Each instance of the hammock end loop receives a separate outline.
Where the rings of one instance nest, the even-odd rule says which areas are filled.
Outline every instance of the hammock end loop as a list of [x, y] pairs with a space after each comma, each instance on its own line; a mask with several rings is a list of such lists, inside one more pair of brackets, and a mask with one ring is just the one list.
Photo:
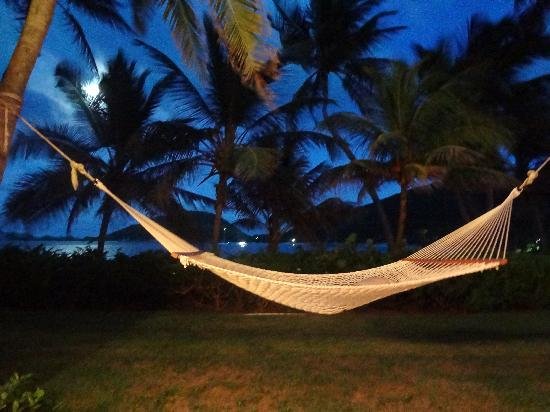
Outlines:
[[539, 174], [539, 170], [530, 170], [527, 172], [527, 176], [526, 178], [521, 185], [516, 188], [521, 192], [525, 187], [526, 187], [533, 184], [533, 183], [537, 178]]

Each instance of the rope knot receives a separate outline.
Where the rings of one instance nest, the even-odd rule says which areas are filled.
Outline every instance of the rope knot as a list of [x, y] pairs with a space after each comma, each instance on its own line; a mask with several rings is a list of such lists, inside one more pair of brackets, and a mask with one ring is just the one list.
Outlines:
[[538, 171], [536, 170], [530, 170], [527, 172], [527, 176], [523, 183], [518, 187], [518, 190], [522, 190], [527, 186], [531, 185], [536, 179], [538, 176]]
[[17, 95], [13, 93], [5, 92], [0, 92], [0, 105], [3, 105], [8, 111], [12, 111], [13, 112], [18, 113], [21, 107], [22, 103], [22, 102], [21, 98]]
[[71, 182], [72, 186], [75, 191], [78, 189], [79, 184], [78, 175], [79, 173], [85, 176], [87, 175], [87, 172], [83, 164], [70, 160], [69, 162], [71, 169]]

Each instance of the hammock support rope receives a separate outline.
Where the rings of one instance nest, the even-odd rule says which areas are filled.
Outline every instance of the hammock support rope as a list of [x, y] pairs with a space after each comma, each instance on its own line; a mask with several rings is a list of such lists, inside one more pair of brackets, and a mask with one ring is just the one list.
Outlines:
[[521, 194], [524, 189], [535, 181], [541, 169], [550, 162], [550, 156], [535, 170], [530, 171], [524, 182], [512, 191], [502, 203], [465, 225], [405, 258], [383, 266], [359, 271], [329, 274], [304, 274], [281, 272], [252, 267], [221, 258], [211, 253], [202, 251], [141, 213], [110, 191], [102, 182], [91, 175], [82, 164], [75, 162], [58, 146], [23, 117], [17, 113], [18, 118], [71, 165], [73, 186], [76, 190], [74, 175], [79, 174], [90, 180], [96, 187], [114, 200], [165, 248], [173, 257], [178, 259], [183, 266], [194, 265], [210, 271], [237, 286], [262, 297], [293, 308], [315, 313], [332, 314], [355, 308], [385, 297], [441, 280], [497, 268], [507, 263], [506, 254], [513, 201]]

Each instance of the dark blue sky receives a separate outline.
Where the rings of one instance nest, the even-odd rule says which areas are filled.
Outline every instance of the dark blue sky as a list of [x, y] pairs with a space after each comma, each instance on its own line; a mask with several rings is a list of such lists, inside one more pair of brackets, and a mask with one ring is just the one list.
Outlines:
[[[387, 22], [409, 27], [386, 42], [376, 50], [376, 56], [400, 59], [411, 59], [410, 46], [416, 42], [426, 46], [434, 44], [441, 36], [452, 36], [459, 40], [465, 39], [467, 21], [474, 14], [478, 13], [493, 19], [497, 19], [513, 11], [513, 0], [387, 0], [383, 8], [399, 10], [399, 14]], [[77, 50], [65, 28], [60, 16], [56, 15], [42, 52], [29, 83], [25, 101], [24, 114], [32, 121], [38, 124], [56, 119], [66, 120], [71, 114], [70, 109], [54, 86], [53, 69], [60, 60], [67, 59], [76, 62], [79, 58]], [[107, 27], [98, 25], [82, 17], [81, 22], [86, 28], [88, 38], [100, 67], [121, 48], [145, 69], [150, 63], [139, 49], [132, 45], [132, 39], [123, 33], [115, 33]], [[0, 73], [5, 68], [18, 35], [18, 23], [4, 2], [0, 2]], [[172, 42], [170, 34], [159, 15], [152, 19], [145, 40], [178, 60], [179, 54]], [[282, 101], [291, 95], [294, 89], [303, 80], [304, 75], [298, 68], [286, 69], [276, 89]], [[0, 188], [0, 202], [9, 188], [20, 174], [35, 164], [19, 161], [11, 165]], [[79, 220], [72, 231], [75, 236], [96, 234], [99, 225], [94, 218], [87, 216]], [[60, 217], [32, 229], [37, 233], [63, 234], [65, 230], [65, 218]], [[550, 71], [550, 63], [544, 62], [536, 65], [532, 74]], [[324, 153], [317, 151], [311, 153], [312, 162], [326, 161]], [[198, 191], [211, 195], [213, 182], [202, 184]], [[341, 109], [349, 104], [339, 90], [335, 90]], [[3, 223], [5, 230], [22, 230], [22, 226]], [[127, 224], [128, 220], [121, 218], [112, 227], [119, 227]], [[353, 198], [353, 193], [346, 191], [342, 195], [348, 199]], [[390, 194], [393, 189], [391, 185], [384, 189], [383, 194]]]

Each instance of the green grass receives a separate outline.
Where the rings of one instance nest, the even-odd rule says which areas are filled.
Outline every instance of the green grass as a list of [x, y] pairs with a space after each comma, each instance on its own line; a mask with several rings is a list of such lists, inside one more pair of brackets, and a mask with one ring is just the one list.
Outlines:
[[89, 411], [102, 410], [309, 410], [314, 411], [337, 410], [550, 410], [550, 312], [449, 315], [370, 313], [325, 317], [309, 315], [257, 316], [165, 312], [97, 313], [0, 312], [0, 378], [4, 381], [12, 372], [33, 373], [40, 385], [62, 402], [67, 410]]

